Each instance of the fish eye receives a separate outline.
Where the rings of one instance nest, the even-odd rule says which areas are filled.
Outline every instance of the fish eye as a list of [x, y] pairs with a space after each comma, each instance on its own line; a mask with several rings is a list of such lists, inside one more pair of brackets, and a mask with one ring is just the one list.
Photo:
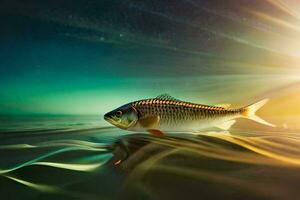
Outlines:
[[116, 113], [116, 117], [121, 117], [122, 115], [122, 111], [117, 111]]

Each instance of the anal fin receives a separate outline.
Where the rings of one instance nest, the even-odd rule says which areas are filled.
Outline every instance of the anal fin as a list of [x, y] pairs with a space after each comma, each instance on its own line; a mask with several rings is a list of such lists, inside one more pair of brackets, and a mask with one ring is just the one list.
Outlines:
[[147, 131], [153, 135], [156, 136], [164, 136], [165, 135], [162, 131], [155, 129], [148, 129]]
[[236, 121], [237, 120], [232, 120], [224, 122], [221, 124], [219, 124], [215, 126], [215, 127], [219, 128], [223, 130], [229, 130], [231, 127]]

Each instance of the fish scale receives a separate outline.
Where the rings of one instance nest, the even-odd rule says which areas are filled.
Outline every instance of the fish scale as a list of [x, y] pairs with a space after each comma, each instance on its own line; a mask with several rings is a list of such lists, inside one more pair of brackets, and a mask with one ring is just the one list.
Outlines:
[[156, 134], [160, 131], [172, 131], [176, 132], [181, 131], [197, 131], [206, 128], [215, 126], [224, 130], [228, 130], [235, 122], [235, 118], [247, 118], [255, 121], [259, 123], [274, 127], [275, 125], [267, 122], [254, 113], [265, 104], [269, 99], [265, 99], [245, 107], [234, 109], [227, 109], [228, 106], [224, 107], [218, 106], [212, 106], [182, 101], [168, 95], [161, 95], [155, 98], [141, 100], [126, 104], [104, 115], [105, 119], [114, 125], [123, 129], [134, 131], [148, 131], [151, 133]]
[[137, 101], [131, 104], [140, 111], [140, 118], [159, 115], [160, 119], [160, 123], [170, 125], [183, 123], [186, 121], [194, 121], [206, 119], [211, 119], [217, 117], [236, 114], [242, 111], [241, 109], [226, 109], [222, 107], [205, 105], [179, 101], [162, 100], [154, 99], [147, 99], [143, 100]]

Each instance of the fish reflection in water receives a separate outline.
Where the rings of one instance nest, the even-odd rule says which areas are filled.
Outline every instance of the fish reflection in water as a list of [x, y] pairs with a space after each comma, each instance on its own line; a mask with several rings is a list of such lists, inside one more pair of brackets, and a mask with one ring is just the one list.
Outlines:
[[[299, 146], [296, 137], [292, 135], [282, 141], [278, 142], [281, 136], [274, 137], [270, 135], [242, 137], [220, 133], [215, 134], [192, 136], [183, 135], [180, 137], [166, 137], [160, 138], [143, 135], [136, 135], [124, 138], [119, 142], [123, 143], [114, 152], [115, 156], [114, 161], [121, 159], [118, 169], [128, 175], [119, 196], [128, 199], [135, 199], [148, 197], [150, 199], [192, 199], [196, 197], [208, 199], [293, 199], [299, 195], [297, 183], [300, 179], [300, 168]], [[122, 159], [124, 152], [129, 154]]]
[[[179, 134], [162, 137], [156, 137], [144, 134], [133, 134], [109, 139], [108, 135], [116, 135], [119, 130], [110, 128], [103, 128], [99, 129], [59, 131], [54, 134], [36, 133], [23, 139], [22, 144], [16, 142], [11, 139], [11, 143], [1, 145], [1, 166], [0, 189], [2, 194], [15, 198], [30, 199], [40, 198], [47, 199], [59, 198], [68, 199], [188, 199], [292, 199], [299, 196], [298, 185], [300, 178], [300, 151], [299, 147], [300, 137], [295, 133], [265, 132], [247, 134], [234, 132], [230, 134], [222, 132], [216, 133], [204, 132], [199, 135]], [[14, 194], [17, 188], [19, 194]], [[44, 137], [48, 138], [46, 143]]]

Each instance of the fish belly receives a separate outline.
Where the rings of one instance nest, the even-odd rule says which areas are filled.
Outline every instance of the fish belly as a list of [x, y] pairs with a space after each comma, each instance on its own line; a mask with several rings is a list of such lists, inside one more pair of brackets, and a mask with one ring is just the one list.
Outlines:
[[232, 116], [228, 117], [219, 117], [215, 118], [207, 119], [194, 120], [184, 121], [174, 124], [160, 124], [160, 126], [158, 128], [159, 130], [168, 132], [192, 132], [197, 131], [208, 128], [214, 127], [223, 123], [234, 119], [238, 117], [239, 116]]

